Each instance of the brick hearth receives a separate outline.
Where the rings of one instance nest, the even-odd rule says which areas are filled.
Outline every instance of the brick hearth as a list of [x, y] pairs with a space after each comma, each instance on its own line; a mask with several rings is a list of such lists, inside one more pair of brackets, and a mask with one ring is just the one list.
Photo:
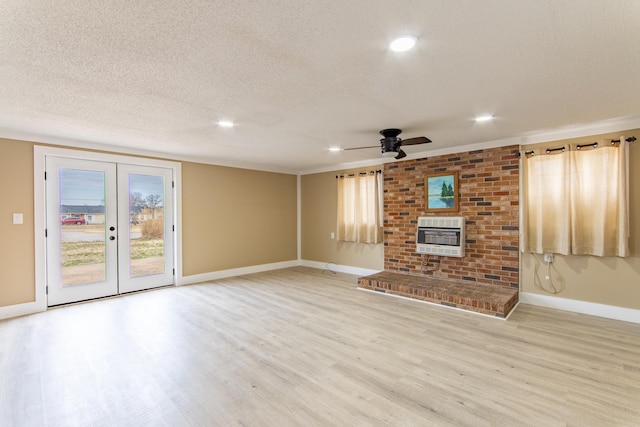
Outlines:
[[518, 290], [503, 286], [460, 282], [416, 276], [385, 271], [358, 279], [359, 289], [371, 290], [393, 295], [415, 299], [448, 306], [502, 318], [506, 318], [518, 301]]

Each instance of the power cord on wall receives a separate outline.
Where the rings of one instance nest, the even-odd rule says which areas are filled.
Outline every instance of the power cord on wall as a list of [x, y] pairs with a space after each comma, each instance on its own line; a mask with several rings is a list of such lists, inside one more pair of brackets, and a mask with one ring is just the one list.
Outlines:
[[325, 272], [329, 272], [335, 275], [337, 272], [333, 270], [331, 270], [330, 265], [331, 264], [337, 265], [333, 262], [327, 262], [325, 268], [322, 272], [324, 274]]
[[544, 254], [544, 258], [543, 262], [546, 266], [545, 283], [548, 285], [546, 286], [540, 281], [538, 271], [540, 262], [536, 254], [532, 254], [536, 262], [534, 272], [534, 284], [537, 288], [542, 290], [548, 293], [555, 294], [559, 293], [559, 289], [555, 285], [551, 273], [551, 265], [553, 261], [553, 254]]
[[440, 264], [440, 259], [439, 257], [434, 261], [435, 267], [434, 265], [433, 269], [429, 270], [429, 265], [430, 261], [427, 254], [423, 254], [422, 259], [422, 265], [423, 267], [422, 272], [423, 274], [427, 274], [435, 272], [438, 268]]

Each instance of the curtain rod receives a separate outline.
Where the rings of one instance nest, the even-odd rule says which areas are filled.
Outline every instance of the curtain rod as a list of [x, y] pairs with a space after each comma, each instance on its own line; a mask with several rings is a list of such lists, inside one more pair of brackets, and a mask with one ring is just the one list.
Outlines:
[[[594, 142], [592, 143], [584, 144], [580, 144], [576, 145], [576, 149], [579, 150], [585, 147], [591, 147], [595, 148], [598, 146], [598, 142]], [[563, 153], [566, 149], [563, 145], [562, 147], [550, 148], [546, 149], [545, 152], [546, 154], [550, 154], [557, 151], [562, 151]], [[532, 157], [535, 153], [533, 149], [529, 151], [525, 151], [525, 157]], [[630, 136], [632, 137], [625, 138], [625, 141], [630, 142], [634, 142], [637, 138], [634, 136]], [[611, 145], [615, 145], [620, 143], [622, 141], [620, 139], [616, 140], [610, 140]], [[520, 153], [517, 154], [520, 155]]]
[[[579, 150], [585, 147], [589, 147], [596, 148], [598, 147], [598, 142], [592, 142], [594, 143], [586, 144], [578, 144], [576, 147], [577, 150]], [[612, 143], [613, 144], [614, 144], [613, 140]]]
[[564, 146], [562, 146], [562, 147], [546, 149], [546, 153], [549, 154], [553, 152], [560, 151], [564, 152], [566, 150]]
[[[357, 174], [361, 176], [363, 175], [372, 174], [370, 175], [382, 173], [382, 170], [374, 170], [376, 171], [362, 172], [361, 172]], [[354, 173], [350, 173], [352, 174], [342, 175], [336, 175], [336, 179], [341, 178], [350, 177], [354, 177], [357, 175]]]
[[[625, 141], [632, 142], [636, 141], [637, 138], [634, 136], [631, 137], [627, 138], [626, 137]], [[620, 141], [620, 139], [616, 140], [611, 140], [612, 143], [619, 143]]]

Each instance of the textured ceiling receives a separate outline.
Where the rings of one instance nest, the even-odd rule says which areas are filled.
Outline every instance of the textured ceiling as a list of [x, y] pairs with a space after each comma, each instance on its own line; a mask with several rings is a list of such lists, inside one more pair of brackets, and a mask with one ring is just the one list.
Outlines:
[[[381, 157], [378, 149], [330, 153], [329, 146], [354, 147], [378, 144], [380, 128], [401, 127], [405, 138], [424, 135], [433, 140], [433, 144], [404, 148], [409, 155], [519, 137], [538, 132], [640, 115], [640, 0], [491, 0], [315, 1], [107, 0], [3, 0], [0, 4], [0, 137], [14, 137], [45, 142], [62, 142], [76, 146], [110, 147], [118, 151], [155, 153], [172, 158], [285, 171], [309, 171]], [[408, 33], [420, 37], [415, 50], [402, 53], [388, 52], [387, 45], [394, 36]], [[474, 124], [474, 115], [495, 114], [493, 123]], [[215, 122], [225, 117], [237, 123], [233, 129], [219, 128]]]

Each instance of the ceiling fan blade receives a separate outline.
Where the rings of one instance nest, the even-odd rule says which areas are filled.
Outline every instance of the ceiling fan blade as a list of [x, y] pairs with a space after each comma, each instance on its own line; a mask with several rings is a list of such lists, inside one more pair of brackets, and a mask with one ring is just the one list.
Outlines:
[[414, 137], [416, 138], [412, 138], [404, 139], [402, 140], [402, 144], [403, 146], [412, 145], [422, 144], [426, 143], [430, 143], [433, 142], [429, 139], [425, 137]]
[[395, 158], [395, 159], [399, 159], [403, 158], [407, 156], [405, 152], [402, 149], [398, 148], [398, 154]]
[[375, 145], [377, 146], [370, 146], [360, 147], [348, 148], [344, 148], [343, 151], [354, 150], [364, 149], [371, 148], [380, 148], [380, 145]]

